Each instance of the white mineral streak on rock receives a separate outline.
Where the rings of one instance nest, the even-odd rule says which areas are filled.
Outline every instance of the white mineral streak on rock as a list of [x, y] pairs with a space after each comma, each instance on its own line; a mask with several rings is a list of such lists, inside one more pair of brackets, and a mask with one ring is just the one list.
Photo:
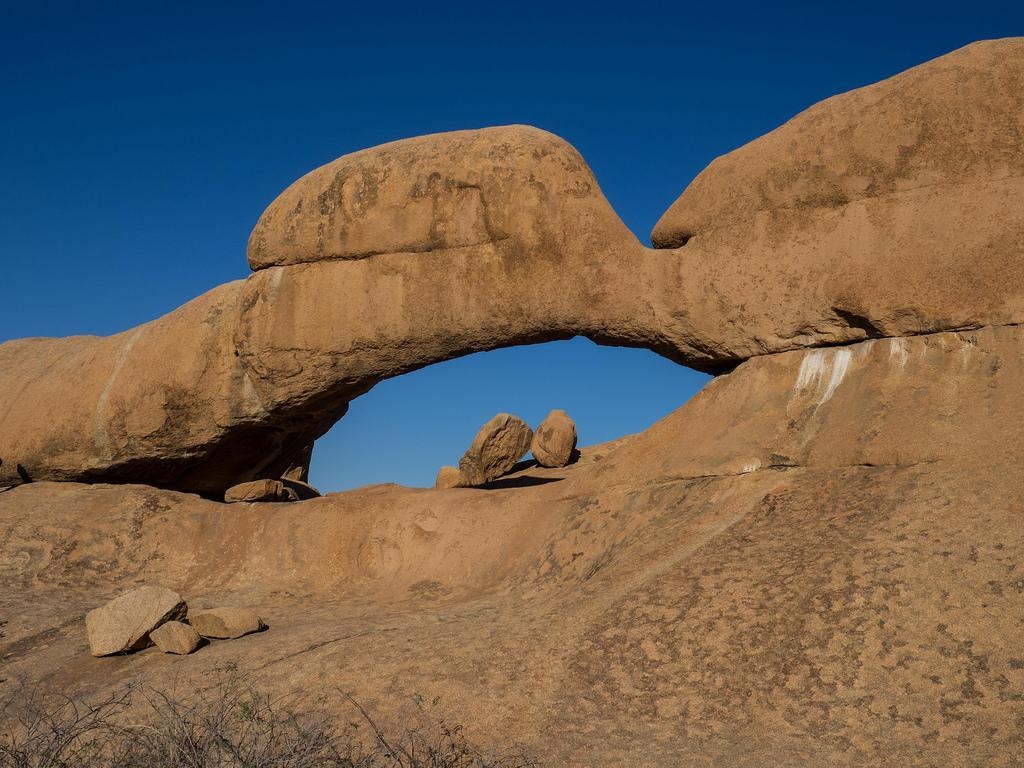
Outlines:
[[909, 354], [906, 348], [905, 339], [901, 337], [895, 337], [890, 339], [890, 359], [898, 360], [898, 364], [901, 369], [905, 367], [909, 358]]
[[849, 347], [835, 350], [826, 349], [809, 351], [801, 363], [793, 395], [806, 390], [814, 390], [817, 395], [816, 407], [825, 403], [832, 397], [847, 374], [853, 353]]
[[968, 341], [961, 339], [962, 346], [959, 348], [961, 367], [964, 368], [968, 367], [971, 361], [972, 354], [975, 348], [973, 344]]

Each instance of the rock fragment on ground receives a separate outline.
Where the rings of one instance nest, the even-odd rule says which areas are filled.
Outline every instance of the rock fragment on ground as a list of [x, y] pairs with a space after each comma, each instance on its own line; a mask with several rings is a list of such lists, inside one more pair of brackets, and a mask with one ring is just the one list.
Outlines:
[[533, 434], [532, 430], [521, 418], [505, 413], [499, 413], [485, 424], [479, 431], [470, 447], [459, 461], [459, 468], [471, 486], [483, 485], [508, 473], [529, 450]]
[[[280, 502], [297, 501], [300, 497], [297, 492], [280, 480], [262, 479], [239, 484], [231, 487], [224, 493], [224, 501], [228, 503], [249, 502]], [[288, 481], [289, 485], [298, 481]]]
[[550, 412], [538, 427], [533, 436], [530, 450], [540, 466], [552, 468], [564, 467], [572, 461], [577, 441], [577, 434], [575, 423], [564, 410], [557, 409]]
[[198, 632], [190, 625], [175, 620], [165, 622], [151, 632], [149, 637], [161, 652], [181, 655], [191, 654], [200, 644], [201, 638]]
[[266, 625], [256, 612], [248, 608], [222, 607], [195, 612], [188, 615], [189, 622], [202, 637], [217, 639], [234, 639], [266, 629]]
[[464, 473], [458, 467], [448, 466], [442, 466], [439, 471], [435, 483], [435, 488], [442, 489], [469, 487], [470, 483]]
[[279, 481], [283, 486], [285, 493], [294, 494], [297, 500], [306, 500], [319, 497], [322, 495], [318, 490], [307, 482], [289, 477], [282, 476]]
[[103, 606], [89, 612], [86, 616], [86, 629], [91, 654], [97, 657], [136, 650], [146, 647], [150, 644], [149, 634], [164, 623], [184, 617], [188, 606], [179, 594], [169, 589], [153, 586], [143, 586], [119, 596]]

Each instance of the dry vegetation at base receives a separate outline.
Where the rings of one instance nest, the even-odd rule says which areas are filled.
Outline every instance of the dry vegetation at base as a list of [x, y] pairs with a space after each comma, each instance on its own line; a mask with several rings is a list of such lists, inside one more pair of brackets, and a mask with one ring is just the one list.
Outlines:
[[0, 698], [0, 768], [540, 768], [540, 764], [514, 750], [502, 753], [480, 749], [466, 738], [461, 727], [431, 715], [431, 704], [417, 700], [405, 708], [394, 727], [381, 727], [362, 705], [345, 693], [337, 697], [345, 705], [341, 710], [325, 697], [313, 701], [297, 694], [271, 698], [249, 681], [230, 673], [212, 690], [187, 695], [134, 685], [101, 699], [74, 698], [21, 681]]

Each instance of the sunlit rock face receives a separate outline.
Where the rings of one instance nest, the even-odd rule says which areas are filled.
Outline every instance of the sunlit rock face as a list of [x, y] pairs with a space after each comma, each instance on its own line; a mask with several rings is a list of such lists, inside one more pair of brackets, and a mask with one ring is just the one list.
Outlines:
[[789, 348], [1020, 322], [1024, 313], [1024, 167], [1024, 37], [976, 43], [881, 82], [822, 101], [770, 133], [710, 163], [656, 225], [651, 239], [657, 248], [683, 247], [684, 293], [677, 306], [694, 309], [687, 317], [697, 338], [718, 343], [726, 355], [742, 358]]
[[252, 236], [251, 261], [262, 268], [246, 280], [223, 285], [163, 318], [110, 338], [30, 339], [0, 345], [0, 484], [21, 482], [18, 465], [33, 479], [137, 481], [217, 496], [238, 482], [280, 476], [304, 449], [343, 415], [349, 401], [383, 379], [461, 355], [511, 345], [587, 336], [598, 342], [652, 348], [684, 361], [685, 342], [671, 342], [658, 330], [658, 313], [644, 290], [646, 253], [608, 205], [585, 162], [567, 142], [531, 127], [508, 127], [417, 138], [348, 156], [300, 180], [261, 218]]
[[611, 209], [586, 163], [567, 142], [536, 128], [513, 126], [419, 137], [348, 155], [301, 178], [268, 207], [249, 239], [250, 278], [221, 286], [162, 318], [108, 338], [28, 339], [0, 344], [0, 485], [33, 479], [138, 482], [218, 496], [235, 483], [280, 476], [345, 412], [348, 402], [384, 379], [468, 353], [582, 335], [600, 343], [648, 348], [682, 364], [719, 374], [754, 356], [863, 340], [1024, 322], [1024, 205], [1024, 162], [1020, 148], [1024, 103], [1024, 41], [1012, 39], [976, 44], [870, 87], [826, 100], [766, 136], [716, 161], [694, 181], [655, 229], [653, 250], [642, 246]]

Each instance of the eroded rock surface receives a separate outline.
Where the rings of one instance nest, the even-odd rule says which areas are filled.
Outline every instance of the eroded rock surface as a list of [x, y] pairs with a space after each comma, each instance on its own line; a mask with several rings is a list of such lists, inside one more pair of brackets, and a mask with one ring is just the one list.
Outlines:
[[248, 254], [252, 269], [340, 259], [362, 259], [382, 254], [416, 254], [495, 244], [510, 238], [521, 240], [520, 247], [538, 248], [545, 239], [557, 247], [577, 225], [578, 208], [589, 208], [602, 217], [599, 191], [584, 161], [559, 138], [526, 125], [430, 135], [399, 141], [347, 155], [309, 173], [285, 190], [264, 212], [250, 236]]
[[[253, 236], [259, 264], [282, 263], [215, 289], [165, 317], [116, 336], [17, 340], [0, 345], [0, 485], [23, 483], [18, 464], [34, 479], [140, 482], [220, 497], [230, 485], [292, 472], [307, 465], [309, 445], [345, 413], [348, 402], [382, 380], [445, 359], [487, 349], [585, 335], [599, 342], [651, 347], [670, 355], [679, 350], [657, 329], [656, 313], [642, 290], [645, 252], [611, 209], [582, 158], [564, 141], [537, 129], [518, 126], [419, 138], [367, 151], [328, 167], [347, 180], [350, 167], [367, 169], [373, 183], [353, 198], [345, 181], [322, 189], [320, 173], [302, 179], [262, 220]], [[394, 227], [395, 209], [401, 199], [410, 208], [410, 226], [418, 232], [420, 211], [430, 210], [436, 239], [408, 241]], [[384, 238], [367, 258], [349, 259], [349, 240], [371, 236]], [[325, 249], [308, 252], [312, 263], [295, 263], [309, 244], [307, 234], [322, 229], [333, 232]], [[328, 193], [323, 208], [303, 204], [298, 220], [289, 201]], [[462, 219], [488, 229], [486, 237], [462, 237]], [[358, 226], [344, 217], [353, 204]], [[444, 228], [454, 204], [453, 230]]]

